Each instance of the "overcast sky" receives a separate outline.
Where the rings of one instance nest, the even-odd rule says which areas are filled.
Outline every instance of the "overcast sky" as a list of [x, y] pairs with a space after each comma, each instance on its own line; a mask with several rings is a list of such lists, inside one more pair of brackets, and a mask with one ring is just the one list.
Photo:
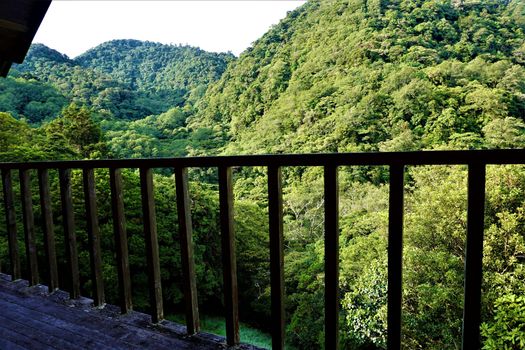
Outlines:
[[200, 47], [208, 51], [223, 52], [230, 51], [238, 55], [281, 19], [285, 17], [287, 12], [301, 6], [306, 1], [294, 0], [268, 0], [264, 1], [244, 0], [231, 1], [215, 0], [210, 1], [170, 0], [159, 1], [145, 0], [126, 1], [90, 0], [86, 1], [72, 0], [54, 0], [51, 5], [35, 37], [34, 42], [42, 43], [67, 55], [72, 58], [101, 43], [113, 39], [133, 39], [146, 40], [170, 44], [187, 44]]

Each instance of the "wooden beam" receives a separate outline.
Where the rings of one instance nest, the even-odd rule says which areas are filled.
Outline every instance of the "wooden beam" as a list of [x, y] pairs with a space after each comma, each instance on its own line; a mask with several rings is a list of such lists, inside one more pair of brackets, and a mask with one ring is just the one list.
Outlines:
[[42, 216], [42, 226], [44, 237], [44, 247], [47, 261], [48, 279], [48, 284], [49, 292], [52, 292], [59, 288], [55, 240], [55, 235], [51, 202], [49, 184], [49, 173], [48, 169], [39, 169], [38, 172], [39, 183], [40, 201]]
[[74, 213], [72, 198], [71, 171], [70, 169], [60, 169], [59, 172], [60, 187], [62, 207], [62, 215], [65, 245], [67, 264], [68, 262], [68, 275], [70, 297], [74, 299], [80, 297], [80, 286], [79, 273], [78, 256], [76, 236], [75, 230]]
[[187, 168], [183, 168], [175, 167], [177, 211], [179, 228], [179, 239], [181, 251], [181, 258], [183, 274], [183, 286], [186, 310], [186, 317], [187, 333], [191, 335], [199, 332], [200, 327], [198, 307], [196, 280], [192, 234], [191, 203], [189, 195], [188, 182], [188, 173]]
[[395, 165], [390, 167], [389, 211], [388, 256], [388, 292], [387, 341], [389, 350], [398, 350], [401, 348], [402, 308], [402, 260], [403, 238], [404, 187], [404, 166]]
[[103, 277], [102, 274], [102, 264], [100, 244], [100, 233], [98, 221], [98, 214], [96, 200], [96, 193], [94, 171], [93, 169], [84, 169], [83, 174], [83, 182], [86, 213], [86, 217], [88, 240], [90, 255], [91, 276], [93, 287], [93, 298], [95, 306], [102, 306], [105, 302]]
[[27, 263], [29, 276], [28, 279], [30, 285], [35, 285], [39, 283], [38, 263], [35, 239], [35, 234], [34, 219], [32, 198], [30, 176], [30, 170], [20, 170], [19, 174], [20, 180], [21, 199], [22, 205], [22, 212]]
[[481, 301], [482, 279], [484, 223], [485, 199], [486, 165], [482, 164], [470, 164], [468, 170], [468, 200], [467, 223], [467, 234], [465, 264], [465, 277], [463, 321], [462, 334], [462, 350], [471, 350], [480, 349], [481, 345], [480, 327], [481, 317]]
[[285, 320], [284, 297], [284, 262], [283, 239], [283, 212], [282, 189], [282, 179], [281, 168], [277, 166], [270, 166], [268, 169], [268, 202], [269, 220], [270, 242], [271, 302], [271, 309], [272, 319], [271, 323], [272, 335], [272, 349], [276, 350], [280, 350], [284, 349], [285, 341]]
[[122, 174], [121, 169], [110, 168], [110, 183], [114, 234], [116, 254], [117, 269], [119, 285], [119, 302], [122, 314], [125, 314], [132, 310], [131, 280], [130, 275], [128, 251], [128, 244], [126, 228], [126, 224], [124, 210], [122, 183]]
[[151, 315], [153, 323], [157, 323], [163, 320], [163, 307], [159, 252], [156, 220], [152, 170], [149, 168], [140, 168], [140, 174], [143, 216], [144, 234], [146, 249], [146, 255], [148, 268], [148, 272]]
[[11, 170], [7, 169], [2, 169], [1, 173], [2, 177], [3, 192], [7, 231], [8, 238], [9, 256], [11, 271], [11, 276], [13, 280], [17, 280], [21, 278], [21, 268], [18, 247], [16, 216], [14, 202], [13, 187], [11, 174]]
[[325, 166], [324, 171], [325, 220], [325, 349], [339, 349], [339, 311], [340, 307], [339, 288], [339, 201], [338, 170], [336, 166]]
[[219, 191], [221, 236], [223, 271], [224, 293], [224, 297], [226, 316], [226, 323], [227, 345], [234, 346], [240, 343], [239, 323], [238, 300], [237, 270], [236, 266], [235, 239], [233, 211], [233, 200], [232, 169], [229, 167], [219, 167]]

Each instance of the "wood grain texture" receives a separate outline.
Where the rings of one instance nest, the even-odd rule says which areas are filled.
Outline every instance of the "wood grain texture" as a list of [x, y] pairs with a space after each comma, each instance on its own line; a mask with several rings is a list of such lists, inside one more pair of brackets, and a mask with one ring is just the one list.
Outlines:
[[44, 247], [46, 258], [47, 266], [49, 291], [51, 292], [59, 288], [56, 253], [55, 232], [54, 227], [49, 184], [49, 169], [39, 169], [38, 172], [39, 184], [40, 204], [42, 215], [42, 227], [44, 238]]
[[128, 243], [124, 210], [122, 174], [121, 169], [110, 168], [110, 184], [113, 220], [113, 224], [117, 270], [119, 285], [119, 302], [122, 314], [125, 314], [132, 310], [131, 278], [130, 275], [128, 249]]
[[164, 319], [163, 311], [162, 288], [161, 283], [159, 251], [156, 218], [155, 209], [155, 205], [153, 189], [153, 177], [152, 170], [148, 168], [140, 168], [140, 176], [142, 200], [143, 223], [144, 229], [144, 236], [146, 248], [146, 255], [148, 270], [148, 285], [150, 297], [150, 303], [151, 315], [153, 323], [157, 323]]
[[71, 171], [70, 169], [59, 169], [59, 175], [62, 210], [62, 216], [64, 235], [64, 241], [68, 270], [68, 276], [67, 280], [69, 284], [69, 291], [72, 298], [78, 298], [80, 295], [80, 284], [79, 273], [78, 256], [77, 243], [75, 229], [74, 214], [72, 198]]
[[3, 190], [4, 203], [6, 219], [6, 226], [8, 238], [9, 256], [12, 278], [16, 280], [21, 278], [21, 269], [18, 246], [17, 234], [16, 215], [14, 203], [13, 185], [12, 183], [11, 170], [7, 169], [2, 169], [1, 173]]
[[224, 291], [224, 298], [226, 318], [227, 345], [234, 346], [240, 342], [239, 321], [238, 291], [235, 246], [235, 238], [233, 212], [233, 198], [232, 169], [229, 167], [219, 167], [219, 191], [220, 213], [221, 240], [222, 252]]
[[[92, 307], [87, 299], [68, 300], [65, 293], [60, 290], [51, 295], [42, 292], [46, 288], [42, 286], [28, 287], [27, 281], [9, 282], [7, 275], [0, 274], [0, 340], [0, 349], [62, 349], [66, 350], [87, 349], [105, 350], [116, 349], [182, 349], [217, 350], [225, 348], [225, 338], [203, 333], [190, 337], [186, 335], [184, 327], [168, 321], [152, 327], [148, 320], [149, 316], [141, 313], [131, 312], [125, 315], [120, 315], [119, 308], [109, 305], [102, 309]], [[247, 350], [259, 350], [257, 347], [242, 344], [238, 349]]]
[[188, 172], [187, 168], [175, 168], [176, 190], [177, 209], [179, 228], [179, 238], [181, 253], [181, 259], [183, 274], [183, 285], [185, 305], [185, 310], [187, 330], [188, 334], [192, 335], [198, 332], [200, 327], [198, 307], [197, 291], [195, 269], [194, 255], [192, 235], [191, 205], [188, 184]]
[[22, 209], [22, 213], [24, 232], [25, 243], [28, 275], [28, 279], [31, 285], [35, 285], [39, 283], [38, 264], [35, 237], [35, 232], [33, 208], [31, 187], [30, 170], [21, 170], [19, 174], [20, 180], [20, 185]]
[[90, 257], [90, 262], [93, 298], [95, 306], [103, 305], [105, 301], [104, 290], [104, 286], [102, 272], [102, 262], [100, 244], [100, 233], [98, 221], [94, 169], [84, 169], [83, 174], [83, 182], [85, 203], [87, 231]]

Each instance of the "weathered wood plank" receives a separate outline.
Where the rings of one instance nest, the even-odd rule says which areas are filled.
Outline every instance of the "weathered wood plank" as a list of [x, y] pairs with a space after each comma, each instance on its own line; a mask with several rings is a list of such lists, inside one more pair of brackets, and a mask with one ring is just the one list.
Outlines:
[[339, 349], [339, 306], [340, 302], [339, 293], [339, 199], [338, 170], [336, 166], [325, 166], [324, 171], [325, 220], [325, 349]]
[[[89, 339], [89, 333], [78, 333], [74, 331], [74, 325], [60, 319], [60, 314], [54, 317], [43, 315], [39, 315], [22, 306], [10, 303], [5, 303], [0, 300], [0, 305], [2, 308], [2, 317], [5, 317], [4, 324], [9, 324], [11, 329], [15, 328], [19, 333], [18, 338], [31, 338], [34, 345], [30, 348], [40, 345], [57, 349], [77, 349], [87, 344], [97, 345], [97, 348], [111, 350], [110, 344], [101, 343], [99, 338]], [[112, 340], [108, 336], [107, 341]]]
[[34, 219], [32, 197], [30, 178], [30, 170], [20, 170], [19, 174], [20, 180], [21, 199], [22, 207], [22, 213], [24, 232], [26, 254], [29, 278], [28, 279], [30, 285], [35, 285], [39, 283], [38, 265], [35, 238], [35, 234]]
[[272, 338], [272, 349], [284, 349], [285, 339], [285, 320], [284, 297], [284, 263], [283, 240], [283, 212], [282, 189], [282, 181], [281, 168], [277, 166], [270, 166], [268, 169], [268, 200], [269, 220], [270, 242], [270, 260], [271, 282]]
[[484, 164], [470, 164], [468, 170], [468, 199], [466, 252], [465, 261], [464, 302], [462, 336], [462, 350], [472, 350], [481, 348], [480, 324], [481, 320], [481, 300], [483, 248], [485, 203], [486, 167]]
[[403, 233], [404, 193], [404, 166], [398, 165], [390, 167], [389, 211], [388, 255], [388, 290], [387, 341], [389, 350], [401, 349], [402, 309], [402, 267]]
[[187, 168], [175, 168], [177, 209], [179, 228], [179, 239], [181, 250], [181, 259], [183, 274], [183, 284], [186, 312], [186, 319], [187, 333], [191, 335], [200, 331], [197, 293], [195, 267], [192, 234], [192, 229], [191, 208], [188, 185], [188, 173]]
[[93, 287], [93, 298], [95, 307], [105, 304], [104, 288], [102, 272], [102, 265], [100, 243], [100, 233], [98, 221], [98, 214], [96, 200], [96, 195], [94, 171], [93, 169], [84, 169], [83, 174], [84, 195], [85, 199], [86, 217], [88, 240], [90, 255], [91, 276]]
[[4, 203], [5, 210], [9, 252], [9, 257], [11, 268], [11, 273], [13, 280], [21, 279], [21, 268], [18, 247], [16, 217], [14, 202], [13, 185], [12, 183], [11, 170], [7, 169], [2, 169], [1, 173], [2, 179]]
[[30, 349], [43, 349], [45, 345], [35, 341], [36, 339], [27, 336], [20, 330], [16, 327], [11, 326], [9, 320], [5, 320], [5, 318], [0, 315], [0, 337], [2, 340], [6, 340], [25, 350]]
[[122, 314], [125, 314], [132, 310], [131, 280], [130, 275], [128, 249], [128, 243], [124, 210], [122, 183], [122, 174], [121, 169], [110, 168], [110, 183], [113, 219], [113, 224], [117, 265], [117, 269], [119, 284], [119, 302]]
[[72, 198], [71, 171], [70, 169], [59, 169], [59, 175], [62, 210], [62, 215], [66, 256], [68, 267], [68, 279], [70, 296], [74, 299], [80, 297], [80, 285], [79, 274], [78, 255], [75, 229], [74, 214]]
[[237, 268], [236, 263], [234, 222], [233, 215], [233, 198], [232, 169], [229, 167], [219, 167], [219, 191], [220, 213], [221, 238], [223, 270], [224, 292], [224, 297], [226, 316], [226, 323], [227, 343], [230, 347], [240, 343], [239, 323], [238, 300]]
[[[7, 335], [4, 329], [0, 329], [0, 349], [13, 350], [26, 350], [26, 348], [22, 347], [11, 341], [6, 338], [10, 336], [9, 335], [8, 333]], [[14, 338], [13, 341], [17, 341]]]
[[49, 173], [48, 169], [38, 169], [40, 199], [40, 203], [42, 215], [42, 226], [44, 237], [44, 246], [47, 264], [48, 278], [48, 283], [49, 291], [52, 292], [59, 288], [57, 263], [56, 254], [55, 235], [51, 202], [49, 184]]
[[[0, 338], [3, 327], [18, 329], [17, 324], [9, 321], [13, 318], [15, 322], [22, 321], [26, 328], [16, 336], [23, 341], [26, 334], [37, 336], [30, 339], [30, 344], [24, 348], [40, 348], [35, 346], [35, 340], [49, 340], [56, 336], [61, 339], [54, 343], [59, 349], [69, 349], [66, 343], [73, 343], [77, 348], [88, 349], [132, 349], [136, 348], [161, 350], [166, 349], [188, 349], [215, 350], [224, 349], [225, 338], [204, 333], [188, 337], [185, 331], [185, 327], [165, 321], [155, 327], [151, 327], [148, 315], [136, 312], [131, 312], [125, 315], [120, 315], [117, 308], [108, 305], [102, 309], [90, 307], [84, 299], [64, 301], [64, 293], [59, 291], [49, 296], [42, 296], [42, 287], [28, 287], [25, 281], [10, 282], [6, 275], [0, 274], [0, 309], [9, 311], [5, 321], [1, 318], [7, 314], [0, 315]], [[258, 350], [257, 347], [241, 344], [237, 349]]]
[[152, 322], [157, 323], [163, 320], [163, 306], [160, 267], [159, 253], [155, 207], [152, 170], [148, 168], [140, 168], [140, 174], [143, 216], [144, 235], [146, 246], [146, 254], [148, 269], [150, 303]]

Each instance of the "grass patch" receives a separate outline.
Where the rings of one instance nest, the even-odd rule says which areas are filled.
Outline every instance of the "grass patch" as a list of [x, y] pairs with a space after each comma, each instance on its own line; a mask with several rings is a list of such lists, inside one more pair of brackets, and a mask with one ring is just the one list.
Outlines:
[[[241, 342], [250, 344], [267, 349], [271, 349], [271, 335], [258, 329], [252, 327], [244, 323], [240, 323], [240, 328]], [[200, 319], [201, 331], [226, 337], [225, 323], [224, 319], [219, 317], [200, 315]], [[180, 314], [168, 315], [166, 318], [171, 321], [181, 324], [185, 324], [185, 320], [184, 315]]]

